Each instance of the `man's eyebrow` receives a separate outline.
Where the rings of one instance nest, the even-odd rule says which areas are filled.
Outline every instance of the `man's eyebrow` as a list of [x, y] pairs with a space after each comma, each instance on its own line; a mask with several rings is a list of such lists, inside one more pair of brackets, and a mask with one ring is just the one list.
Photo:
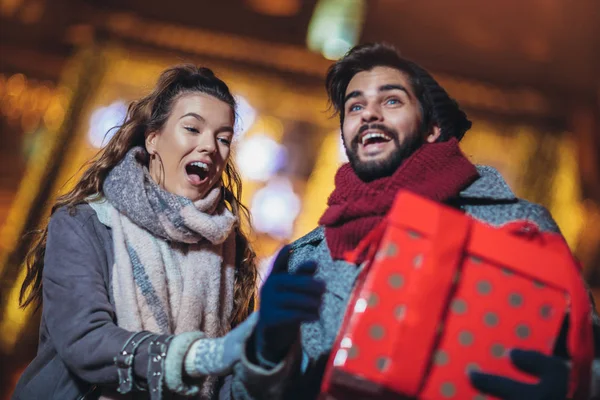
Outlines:
[[358, 97], [363, 95], [362, 91], [356, 90], [347, 94], [344, 98], [344, 104], [349, 100], [352, 98]]
[[[386, 84], [379, 87], [379, 92], [385, 91], [400, 90], [404, 92], [409, 97], [411, 97], [410, 92], [403, 85], [399, 84]], [[359, 97], [363, 95], [363, 92], [359, 90], [355, 90], [347, 94], [344, 98], [344, 104], [349, 100], [353, 98]]]
[[400, 90], [404, 92], [405, 92], [408, 97], [412, 97], [411, 96], [409, 92], [403, 85], [397, 84], [387, 84], [379, 87], [379, 91], [383, 91]]

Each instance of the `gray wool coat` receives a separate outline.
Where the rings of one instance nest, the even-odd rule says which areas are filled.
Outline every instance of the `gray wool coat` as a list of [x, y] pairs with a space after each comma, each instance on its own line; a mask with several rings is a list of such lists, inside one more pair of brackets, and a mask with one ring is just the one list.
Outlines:
[[[97, 399], [97, 394], [93, 390], [94, 384], [103, 388], [116, 388], [120, 381], [114, 359], [134, 333], [118, 327], [111, 287], [112, 267], [114, 263], [112, 230], [102, 223], [94, 209], [87, 204], [81, 204], [71, 213], [65, 208], [58, 209], [50, 219], [43, 274], [43, 307], [37, 355], [23, 373], [12, 396], [12, 400], [54, 400]], [[149, 373], [148, 365], [150, 361], [149, 347], [150, 339], [140, 344], [135, 353], [132, 371], [133, 378], [144, 383]], [[206, 366], [217, 367], [223, 360], [218, 345], [205, 350], [196, 363], [205, 361]], [[129, 399], [147, 399], [149, 394], [145, 391], [134, 391]], [[221, 381], [226, 392], [231, 378], [227, 377]], [[177, 372], [165, 368], [163, 376]], [[229, 347], [238, 348], [242, 345], [228, 342]], [[251, 331], [252, 326], [248, 326], [248, 332], [244, 337]]]
[[[231, 397], [235, 399], [253, 400], [262, 399], [298, 399], [307, 400], [316, 398], [320, 388], [326, 363], [343, 318], [351, 292], [360, 269], [355, 265], [342, 261], [333, 261], [325, 239], [323, 227], [319, 227], [292, 244], [293, 252], [290, 259], [289, 270], [292, 274], [304, 261], [315, 260], [319, 263], [315, 276], [327, 283], [319, 320], [301, 325], [301, 343], [292, 349], [284, 360], [273, 369], [267, 370], [249, 361], [248, 352], [252, 350], [248, 341], [241, 361], [234, 369]], [[529, 220], [537, 224], [543, 231], [560, 232], [547, 210], [539, 205], [517, 198], [497, 170], [487, 166], [478, 166], [479, 178], [462, 192], [454, 205], [476, 219], [498, 226], [517, 220]]]

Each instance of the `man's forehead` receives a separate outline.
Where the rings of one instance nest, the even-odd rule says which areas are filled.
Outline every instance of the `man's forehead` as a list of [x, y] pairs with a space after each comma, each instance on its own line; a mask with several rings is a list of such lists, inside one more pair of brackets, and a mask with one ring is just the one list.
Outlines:
[[408, 76], [403, 72], [395, 68], [380, 66], [367, 71], [362, 71], [354, 75], [350, 81], [346, 89], [346, 94], [355, 91], [359, 91], [364, 92], [370, 90], [378, 90], [379, 87], [387, 85], [399, 84], [412, 92]]

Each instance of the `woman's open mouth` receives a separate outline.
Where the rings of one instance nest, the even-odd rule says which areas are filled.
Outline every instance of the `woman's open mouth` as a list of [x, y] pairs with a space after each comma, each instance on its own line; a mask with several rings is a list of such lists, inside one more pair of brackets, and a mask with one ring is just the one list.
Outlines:
[[192, 185], [197, 186], [202, 184], [208, 180], [209, 174], [209, 165], [205, 163], [199, 161], [195, 161], [186, 165], [185, 168], [188, 180]]

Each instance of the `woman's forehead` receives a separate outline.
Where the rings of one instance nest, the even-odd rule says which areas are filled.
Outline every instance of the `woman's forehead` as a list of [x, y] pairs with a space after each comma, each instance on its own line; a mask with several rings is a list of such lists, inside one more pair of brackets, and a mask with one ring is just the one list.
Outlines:
[[180, 96], [175, 101], [171, 112], [172, 116], [178, 119], [182, 118], [183, 116], [196, 114], [205, 120], [211, 122], [223, 124], [231, 124], [233, 121], [232, 107], [225, 102], [205, 93], [197, 92], [192, 93], [187, 93]]

